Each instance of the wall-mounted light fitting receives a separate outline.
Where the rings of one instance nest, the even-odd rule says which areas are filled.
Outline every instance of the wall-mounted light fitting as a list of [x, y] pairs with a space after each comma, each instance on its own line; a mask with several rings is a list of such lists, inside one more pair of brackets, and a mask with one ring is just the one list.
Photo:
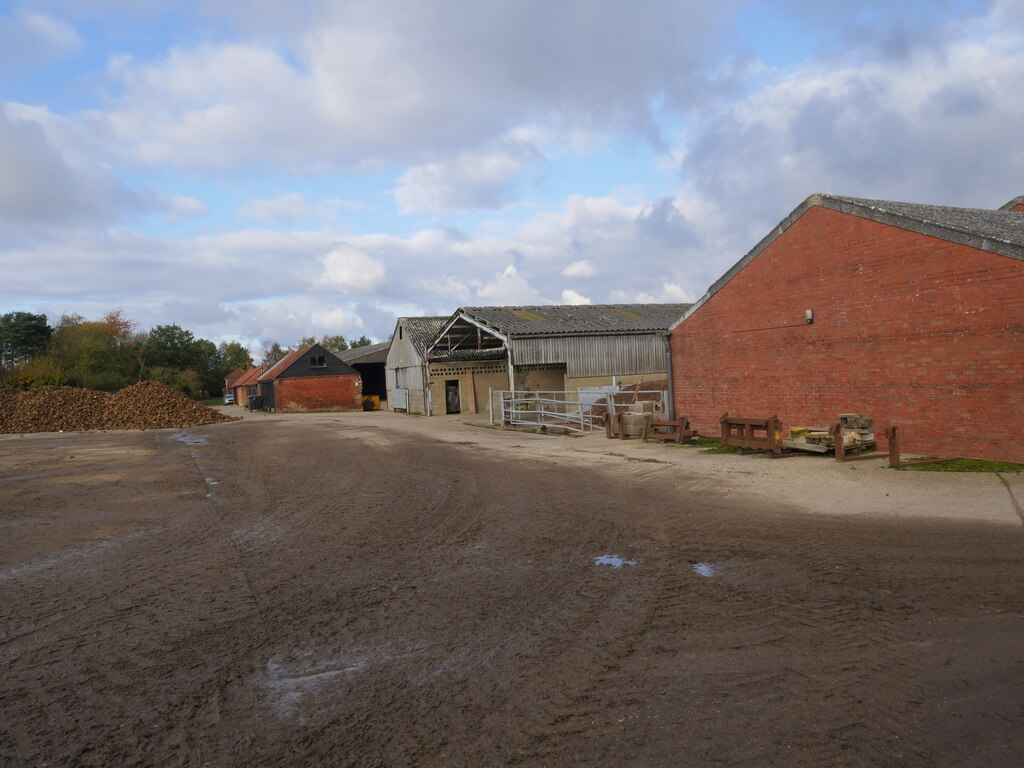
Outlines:
[[805, 319], [807, 324], [810, 324], [814, 322], [814, 314], [812, 309], [805, 309]]

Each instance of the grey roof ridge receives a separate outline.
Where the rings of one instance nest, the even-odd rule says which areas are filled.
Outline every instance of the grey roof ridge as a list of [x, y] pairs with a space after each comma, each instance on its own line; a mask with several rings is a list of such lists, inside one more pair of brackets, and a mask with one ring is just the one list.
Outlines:
[[[558, 304], [542, 304], [538, 305], [500, 305], [466, 306], [459, 307], [448, 319], [449, 323], [457, 319], [458, 315], [462, 314], [500, 334], [510, 338], [525, 338], [544, 337], [548, 338], [571, 337], [586, 335], [631, 335], [651, 333], [665, 333], [661, 328], [633, 329], [607, 329], [571, 331], [561, 331], [515, 332], [500, 328], [494, 323], [480, 316], [479, 310], [540, 310], [552, 307], [561, 308], [574, 305]], [[658, 306], [665, 307], [688, 306], [689, 302], [657, 302], [637, 303], [626, 303], [595, 304], [579, 305], [588, 309], [625, 308]], [[444, 334], [444, 327], [434, 339], [434, 344]]]
[[921, 217], [888, 210], [871, 202], [883, 203], [887, 201], [872, 201], [823, 193], [814, 193], [806, 199], [763, 238], [721, 277], [709, 287], [708, 291], [685, 312], [666, 332], [670, 333], [703, 305], [748, 264], [769, 246], [812, 207], [817, 206], [871, 220], [1019, 260], [1024, 260], [1024, 243], [1018, 243], [989, 235], [980, 235], [967, 229]]
[[1012, 199], [998, 209], [998, 210], [1003, 211], [1009, 211], [1013, 208], [1018, 205], [1024, 205], [1024, 195], [1020, 195]]

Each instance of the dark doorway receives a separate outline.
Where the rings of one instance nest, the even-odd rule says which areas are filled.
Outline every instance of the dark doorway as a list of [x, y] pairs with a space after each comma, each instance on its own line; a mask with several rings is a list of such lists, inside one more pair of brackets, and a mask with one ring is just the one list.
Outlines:
[[461, 413], [459, 391], [459, 380], [447, 380], [445, 383], [445, 392], [446, 414], [457, 414]]

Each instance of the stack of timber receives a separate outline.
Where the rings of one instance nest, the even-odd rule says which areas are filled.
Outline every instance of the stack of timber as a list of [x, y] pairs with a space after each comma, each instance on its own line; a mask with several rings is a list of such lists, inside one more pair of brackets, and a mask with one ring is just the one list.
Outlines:
[[[788, 438], [783, 440], [783, 448], [820, 453], [828, 453], [836, 451], [837, 427], [807, 426], [809, 427], [792, 427]], [[839, 414], [837, 423], [838, 429], [841, 433], [845, 452], [852, 453], [870, 450], [874, 450], [876, 444], [873, 429], [873, 420], [862, 417], [858, 414]]]

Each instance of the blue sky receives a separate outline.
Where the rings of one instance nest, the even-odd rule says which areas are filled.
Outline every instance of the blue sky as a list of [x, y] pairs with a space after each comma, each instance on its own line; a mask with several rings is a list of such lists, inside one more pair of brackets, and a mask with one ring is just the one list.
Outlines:
[[176, 322], [209, 339], [240, 339], [253, 349], [325, 333], [386, 338], [399, 314], [450, 314], [458, 305], [691, 301], [812, 192], [990, 208], [1024, 192], [1024, 4], [1013, 0], [938, 0], [919, 2], [604, 0], [441, 0], [416, 4], [394, 0], [298, 0], [175, 2], [157, 0], [40, 0], [0, 4], [0, 266], [0, 309], [97, 316], [119, 306], [144, 326]]

